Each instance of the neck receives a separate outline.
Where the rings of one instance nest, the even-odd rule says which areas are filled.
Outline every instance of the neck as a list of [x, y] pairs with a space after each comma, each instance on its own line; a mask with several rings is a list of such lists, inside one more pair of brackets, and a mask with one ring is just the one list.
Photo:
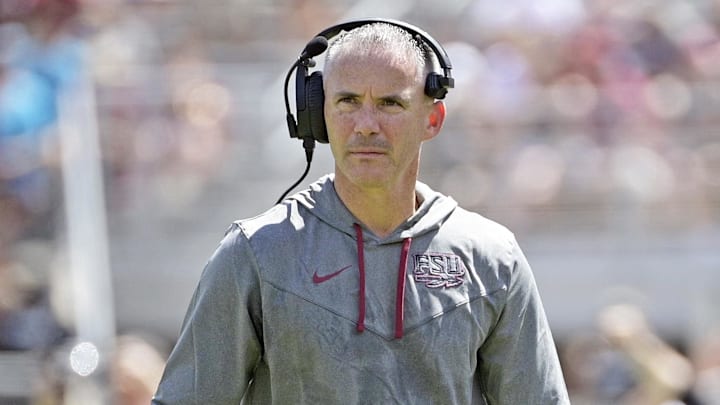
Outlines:
[[366, 188], [358, 187], [353, 184], [344, 182], [336, 177], [335, 188], [340, 198], [353, 215], [361, 221], [363, 225], [378, 237], [383, 238], [389, 235], [401, 224], [415, 213], [416, 203], [415, 186], [414, 182], [405, 186], [391, 189], [381, 188]]

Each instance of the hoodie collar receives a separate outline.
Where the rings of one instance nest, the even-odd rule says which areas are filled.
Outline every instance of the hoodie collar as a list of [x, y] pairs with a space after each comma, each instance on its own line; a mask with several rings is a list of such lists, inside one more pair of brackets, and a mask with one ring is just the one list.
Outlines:
[[[416, 182], [416, 194], [421, 203], [416, 212], [383, 240], [369, 233], [364, 234], [366, 239], [374, 238], [377, 243], [394, 243], [407, 238], [414, 238], [431, 231], [438, 229], [441, 225], [457, 206], [457, 202], [450, 197], [442, 195], [421, 182]], [[306, 189], [295, 194], [289, 198], [308, 209], [310, 213], [329, 225], [344, 233], [354, 236], [355, 232], [353, 224], [360, 222], [348, 209], [336, 193], [334, 185], [334, 174], [329, 174], [320, 178]]]

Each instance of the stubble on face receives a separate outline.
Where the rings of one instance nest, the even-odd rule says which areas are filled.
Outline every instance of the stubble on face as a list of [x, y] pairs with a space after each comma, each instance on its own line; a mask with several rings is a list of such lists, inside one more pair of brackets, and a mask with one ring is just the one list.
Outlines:
[[425, 99], [417, 75], [417, 69], [402, 63], [388, 54], [378, 53], [364, 56], [348, 55], [338, 56], [325, 76], [326, 84], [325, 112], [331, 147], [336, 163], [336, 180], [351, 182], [361, 188], [390, 187], [396, 181], [415, 182], [421, 142], [423, 103]]

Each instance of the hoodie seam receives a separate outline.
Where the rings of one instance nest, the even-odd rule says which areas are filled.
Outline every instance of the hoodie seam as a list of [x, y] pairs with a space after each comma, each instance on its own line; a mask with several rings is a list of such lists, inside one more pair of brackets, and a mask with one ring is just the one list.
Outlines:
[[[404, 337], [421, 328], [436, 319], [445, 316], [466, 305], [474, 303], [476, 301], [507, 290], [507, 286], [504, 285], [491, 291], [482, 293], [477, 297], [459, 302], [453, 307], [448, 310], [433, 314], [416, 325], [405, 330]], [[288, 289], [284, 288], [277, 284], [267, 280], [260, 280], [264, 283], [269, 285], [276, 290], [284, 292], [335, 315], [347, 321], [351, 324], [356, 324], [357, 321], [313, 300]], [[366, 325], [364, 333], [368, 332], [387, 341], [391, 341], [396, 340], [392, 334], [386, 335]]]
[[405, 336], [409, 335], [413, 333], [417, 330], [437, 319], [448, 315], [460, 308], [466, 305], [469, 305], [481, 299], [489, 297], [496, 294], [507, 290], [507, 286], [503, 285], [491, 291], [487, 291], [480, 294], [479, 296], [456, 303], [455, 306], [447, 310], [444, 310], [433, 314], [424, 320], [413, 326], [405, 330]]
[[[250, 236], [249, 236], [246, 228], [244, 227], [242, 222], [237, 222], [238, 227], [243, 238], [247, 241], [248, 249], [252, 256], [253, 268], [256, 276], [258, 280], [262, 280], [259, 261], [256, 254], [252, 244]], [[239, 264], [238, 263], [236, 254], [233, 258], [235, 264]], [[237, 246], [237, 240], [235, 240], [233, 245]]]
[[[276, 290], [284, 292], [313, 305], [337, 316], [347, 321], [351, 324], [356, 325], [358, 320], [346, 316], [336, 311], [297, 293], [282, 287], [274, 282], [267, 280], [260, 280], [264, 283], [269, 285]], [[391, 341], [395, 340], [390, 332], [388, 336], [366, 325], [363, 333], [369, 332], [374, 335], [379, 337], [387, 341]]]
[[[251, 256], [252, 261], [250, 265], [258, 282], [258, 287], [261, 287], [263, 280], [261, 272], [261, 266], [256, 253], [253, 247], [251, 240], [241, 222], [236, 222], [240, 235], [246, 241], [247, 250]], [[260, 357], [254, 368], [256, 369], [263, 360], [265, 356], [265, 346], [264, 342], [265, 334], [265, 325], [263, 317], [263, 300], [262, 287], [257, 292], [257, 296], [259, 301], [260, 311], [260, 323], [261, 335], [257, 337], [260, 345]], [[235, 254], [231, 257], [236, 268], [239, 268], [243, 266], [239, 259], [238, 254], [240, 253], [238, 249], [234, 249]], [[240, 247], [237, 238], [233, 242], [234, 247]], [[255, 332], [256, 336], [258, 335], [257, 330]]]

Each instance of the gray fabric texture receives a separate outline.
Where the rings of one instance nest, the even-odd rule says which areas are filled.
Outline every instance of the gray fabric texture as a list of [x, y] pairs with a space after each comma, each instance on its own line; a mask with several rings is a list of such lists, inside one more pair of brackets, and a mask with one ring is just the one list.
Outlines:
[[[204, 270], [184, 320], [176, 346], [170, 356], [153, 404], [569, 404], [568, 397], [551, 333], [530, 267], [511, 232], [501, 225], [459, 207], [455, 201], [418, 182], [416, 189], [421, 204], [416, 213], [389, 236], [381, 240], [365, 229], [362, 235], [365, 277], [365, 331], [357, 331], [360, 308], [359, 257], [354, 218], [335, 193], [331, 174], [258, 216], [233, 223]], [[398, 275], [403, 242], [410, 239], [403, 293], [399, 291]], [[394, 337], [399, 316], [402, 321], [402, 338]]]

